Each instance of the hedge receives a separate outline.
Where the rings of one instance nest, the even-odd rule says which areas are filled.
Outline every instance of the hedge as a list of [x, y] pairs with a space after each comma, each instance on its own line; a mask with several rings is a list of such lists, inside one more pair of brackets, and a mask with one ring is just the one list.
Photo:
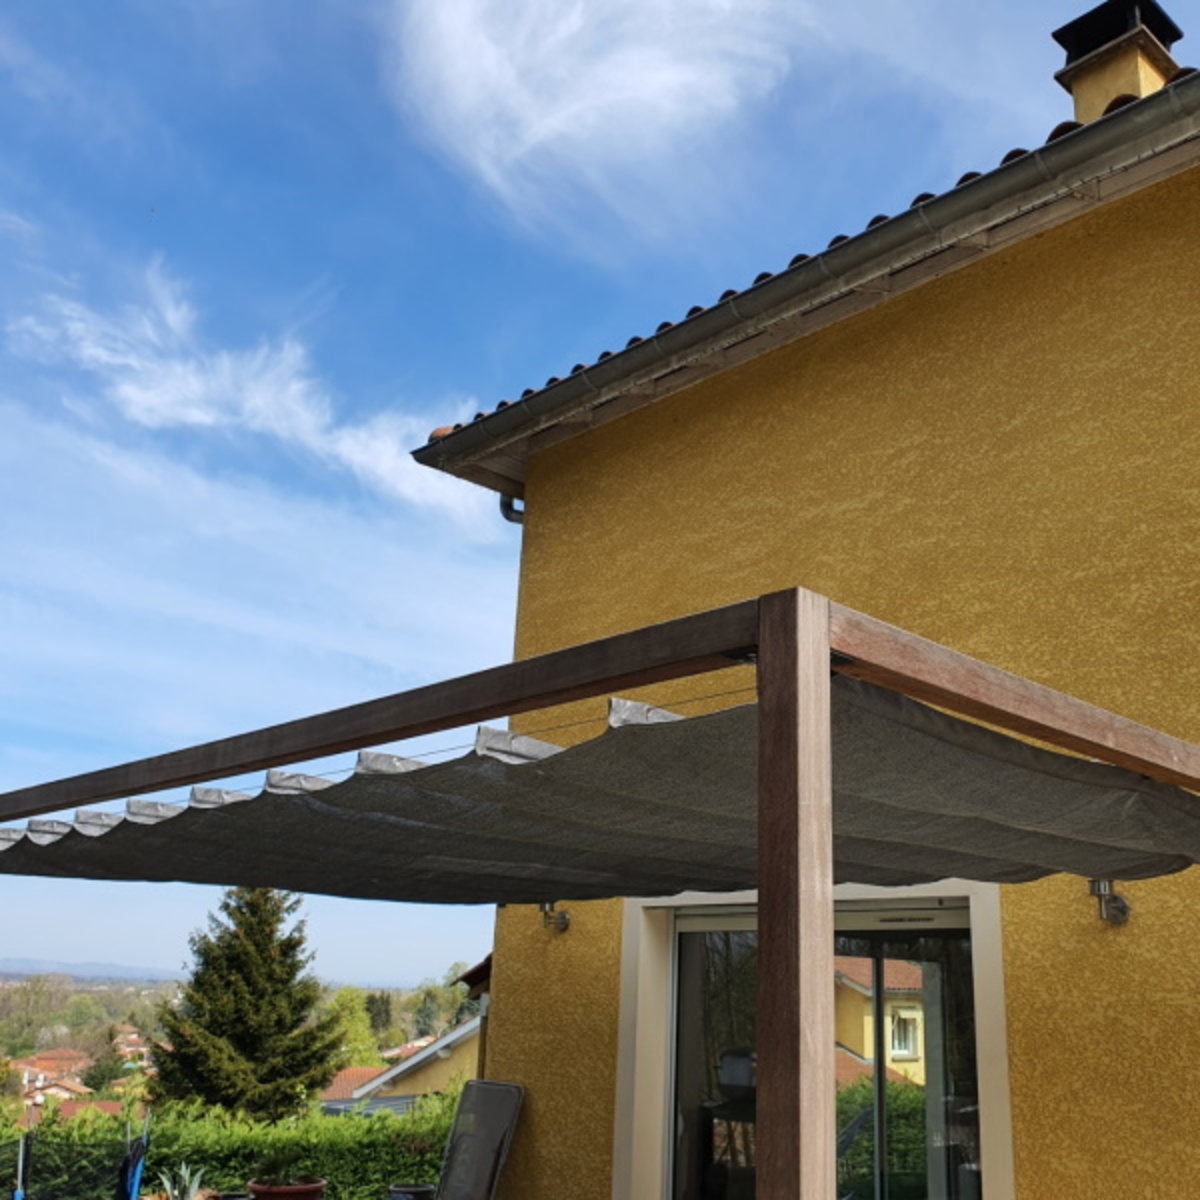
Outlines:
[[[373, 1115], [328, 1116], [317, 1113], [269, 1125], [220, 1110], [194, 1105], [159, 1106], [154, 1111], [142, 1190], [148, 1195], [158, 1191], [159, 1172], [175, 1170], [181, 1163], [204, 1169], [204, 1187], [222, 1191], [240, 1191], [265, 1156], [297, 1147], [301, 1154], [299, 1169], [329, 1180], [326, 1200], [384, 1200], [393, 1182], [436, 1182], [458, 1094], [425, 1098], [402, 1117], [386, 1112]], [[126, 1143], [126, 1120], [103, 1113], [85, 1113], [65, 1122], [50, 1114], [33, 1136], [26, 1200], [107, 1200], [114, 1195]], [[10, 1133], [0, 1148], [0, 1195], [9, 1189], [15, 1176], [15, 1144]]]

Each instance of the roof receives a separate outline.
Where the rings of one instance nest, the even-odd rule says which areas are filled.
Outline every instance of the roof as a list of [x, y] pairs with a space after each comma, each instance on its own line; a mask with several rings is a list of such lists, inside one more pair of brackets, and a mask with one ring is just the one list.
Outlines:
[[357, 1100], [371, 1095], [386, 1086], [415, 1072], [431, 1061], [448, 1055], [456, 1046], [478, 1035], [481, 1027], [481, 1016], [475, 1016], [431, 1043], [418, 1053], [405, 1059], [355, 1090], [352, 1097]]
[[[1185, 67], [1168, 87], [1085, 126], [1067, 120], [1055, 128], [1040, 149], [1013, 148], [994, 170], [968, 172], [943, 194], [922, 193], [900, 215], [876, 214], [856, 236], [837, 235], [825, 249], [795, 255], [783, 269], [761, 272], [748, 287], [727, 289], [714, 304], [695, 304], [680, 321], [664, 320], [654, 332], [631, 338], [623, 349], [602, 351], [592, 363], [581, 363], [464, 424], [435, 429], [428, 443], [412, 452], [417, 461], [517, 498], [523, 495], [526, 464], [535, 434], [539, 448], [621, 416], [1007, 246], [1200, 161], [1200, 77]], [[1195, 154], [1176, 154], [1165, 167], [1159, 159], [1187, 144]]]
[[407, 1042], [400, 1046], [382, 1051], [382, 1057], [391, 1060], [408, 1058], [436, 1040], [434, 1036], [430, 1035]]
[[469, 968], [458, 977], [454, 982], [466, 984], [468, 990], [468, 998], [476, 999], [489, 990], [492, 966], [492, 956], [490, 952], [481, 962]]
[[[872, 1076], [874, 1072], [874, 1063], [855, 1054], [839, 1044], [835, 1051], [835, 1070], [837, 1087], [841, 1089], [852, 1084], [864, 1076]], [[905, 1083], [910, 1082], [903, 1074], [889, 1067], [887, 1071], [887, 1080], [897, 1083]]]
[[[257, 798], [198, 787], [189, 806], [130, 800], [127, 815], [82, 809], [76, 822], [33, 818], [24, 829], [0, 826], [0, 873], [267, 886], [352, 897], [447, 903], [520, 903], [627, 896], [669, 896], [685, 890], [736, 891], [757, 886], [757, 704], [685, 719], [630, 701], [613, 701], [603, 735], [566, 749], [516, 734], [481, 729], [473, 752], [433, 765], [364, 752], [354, 773], [340, 782], [273, 771]], [[894, 886], [951, 878], [1016, 883], [1064, 871], [1088, 878], [1135, 879], [1173, 873], [1200, 861], [1200, 800], [1130, 770], [1036, 748], [847, 675], [832, 679], [835, 878], [839, 881]]]
[[[924, 985], [923, 973], [919, 965], [895, 959], [886, 959], [884, 965], [884, 978], [885, 992], [922, 992]], [[835, 956], [834, 963], [836, 974], [868, 993], [873, 989], [873, 965], [870, 959], [858, 957]]]
[[353, 1095], [355, 1090], [384, 1072], [387, 1068], [381, 1065], [348, 1067], [337, 1072], [330, 1083], [321, 1093], [321, 1101], [349, 1100]]
[[407, 1113], [420, 1097], [416, 1095], [403, 1096], [373, 1097], [359, 1101], [351, 1100], [322, 1101], [322, 1110], [326, 1115], [341, 1116], [374, 1116], [384, 1112], [400, 1115]]

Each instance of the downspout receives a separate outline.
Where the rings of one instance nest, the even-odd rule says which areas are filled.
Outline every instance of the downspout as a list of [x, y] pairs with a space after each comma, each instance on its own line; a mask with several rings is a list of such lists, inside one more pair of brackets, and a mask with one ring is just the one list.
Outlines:
[[524, 508], [518, 508], [514, 498], [506, 494], [501, 494], [499, 500], [500, 511], [505, 520], [513, 524], [524, 525]]

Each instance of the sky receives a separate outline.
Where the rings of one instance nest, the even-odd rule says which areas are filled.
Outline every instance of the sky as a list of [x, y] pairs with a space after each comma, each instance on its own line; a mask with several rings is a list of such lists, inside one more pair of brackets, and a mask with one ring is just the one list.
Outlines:
[[[1087, 6], [1074, 0], [855, 0], [348, 0], [9, 0], [0, 11], [0, 791], [32, 784], [397, 691], [506, 660], [511, 653], [521, 532], [501, 519], [493, 494], [415, 465], [408, 455], [433, 429], [515, 396], [786, 262], [999, 160], [1010, 148], [1038, 146], [1071, 107], [1052, 77], [1063, 56], [1048, 34]], [[0, 879], [1, 955], [177, 968], [220, 892], [192, 886]], [[317, 973], [338, 981], [405, 986], [490, 949], [492, 912], [311, 898], [305, 904]], [[1200, 0], [1167, 5], [1183, 29], [1200, 24]], [[463, 740], [451, 733], [415, 747], [431, 756]]]

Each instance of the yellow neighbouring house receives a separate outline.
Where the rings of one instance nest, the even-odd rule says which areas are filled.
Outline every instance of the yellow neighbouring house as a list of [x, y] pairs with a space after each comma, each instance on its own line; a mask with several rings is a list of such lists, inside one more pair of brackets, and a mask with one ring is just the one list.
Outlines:
[[[1111, 0], [1058, 32], [1077, 115], [1032, 152], [1017, 148], [1001, 165], [805, 259], [462, 427], [437, 431], [417, 460], [499, 491], [509, 517], [524, 519], [517, 648], [524, 657], [796, 585], [1190, 741], [1200, 741], [1200, 567], [1200, 338], [1200, 78], [1178, 70], [1169, 51], [1181, 32], [1157, 4]], [[1146, 1200], [1200, 1195], [1200, 1033], [1199, 874], [1194, 871], [1119, 887], [1134, 907], [1124, 926], [1100, 921], [1084, 881], [1063, 875], [1016, 887], [950, 882], [909, 889], [839, 888], [837, 955], [866, 962], [873, 973], [837, 1013], [846, 1052], [922, 1084], [924, 1161], [871, 1165], [872, 1120], [841, 1131], [848, 1194], [875, 1195], [871, 1171], [889, 1171], [892, 1197]], [[706, 1200], [752, 1194], [756, 897], [751, 893], [571, 904], [566, 931], [528, 905], [498, 911], [485, 1076], [524, 1083], [527, 1104], [500, 1195], [510, 1200]], [[749, 698], [749, 668], [728, 678], [675, 681], [635, 697], [690, 715]], [[591, 702], [524, 719], [523, 732], [603, 717]], [[916, 990], [891, 992], [887, 972], [907, 972]], [[591, 736], [584, 724], [554, 739]]]
[[479, 1073], [482, 1016], [475, 1016], [444, 1034], [414, 1054], [372, 1078], [353, 1090], [350, 1098], [353, 1103], [400, 1099], [445, 1092], [455, 1085], [477, 1077]]

